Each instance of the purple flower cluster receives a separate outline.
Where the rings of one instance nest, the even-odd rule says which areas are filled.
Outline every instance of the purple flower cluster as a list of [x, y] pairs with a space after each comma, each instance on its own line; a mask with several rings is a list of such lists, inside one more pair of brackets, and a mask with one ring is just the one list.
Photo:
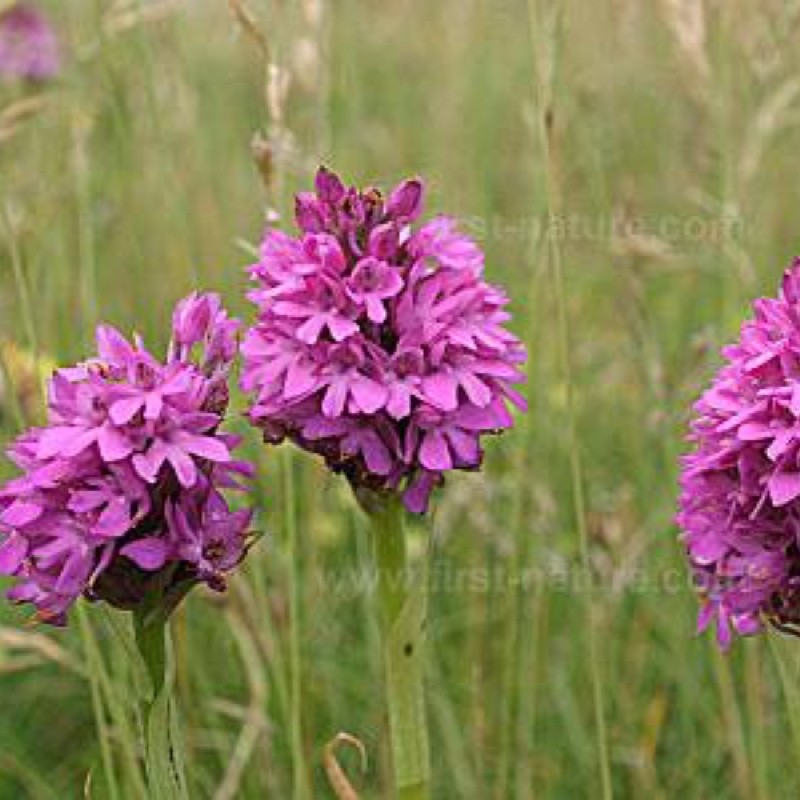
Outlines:
[[16, 3], [7, 10], [0, 12], [0, 75], [8, 78], [41, 81], [55, 77], [59, 69], [59, 46], [55, 32], [43, 14], [28, 4]]
[[82, 595], [133, 609], [156, 583], [178, 595], [199, 581], [219, 590], [225, 589], [224, 575], [244, 557], [250, 512], [230, 510], [221, 490], [239, 488], [238, 478], [250, 476], [251, 466], [232, 457], [238, 438], [218, 430], [228, 405], [227, 372], [236, 354], [238, 321], [228, 318], [216, 295], [191, 295], [177, 305], [173, 319], [173, 335], [167, 359], [162, 363], [147, 351], [138, 336], [132, 344], [112, 327], [100, 326], [97, 335], [99, 357], [76, 367], [57, 371], [49, 383], [48, 426], [28, 431], [13, 444], [8, 453], [23, 473], [0, 490], [0, 573], [19, 578], [8, 594], [13, 601], [33, 603], [41, 620], [61, 624], [73, 602]]
[[800, 258], [784, 275], [782, 289], [777, 299], [762, 298], [754, 303], [754, 318], [742, 326], [739, 342], [722, 350], [727, 362], [696, 406], [697, 415], [692, 425], [693, 452], [683, 459], [679, 521], [698, 587], [706, 598], [699, 620], [700, 630], [715, 622], [720, 646], [727, 647], [734, 632], [743, 636], [761, 631], [765, 620], [783, 628], [800, 624]]
[[451, 469], [477, 469], [482, 462], [481, 437], [512, 426], [507, 399], [524, 408], [524, 401], [511, 385], [524, 380], [518, 365], [526, 358], [522, 344], [503, 325], [509, 318], [505, 293], [483, 281], [483, 252], [446, 216], [415, 225], [422, 209], [423, 186], [420, 180], [405, 180], [385, 198], [377, 189], [346, 188], [337, 176], [322, 167], [316, 176], [316, 192], [299, 194], [296, 201], [297, 237], [269, 229], [250, 273], [259, 285], [248, 295], [258, 308], [258, 320], [243, 342], [243, 389], [256, 395], [249, 415], [271, 443], [287, 437], [305, 449], [322, 455], [330, 467], [344, 472], [356, 488], [385, 492], [402, 491], [408, 510], [424, 512], [431, 489]]

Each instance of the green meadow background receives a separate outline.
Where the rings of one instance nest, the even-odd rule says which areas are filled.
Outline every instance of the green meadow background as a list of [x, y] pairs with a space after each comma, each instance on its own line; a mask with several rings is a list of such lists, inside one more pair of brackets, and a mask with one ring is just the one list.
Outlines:
[[[106, 320], [163, 348], [173, 302], [196, 287], [221, 292], [235, 311], [250, 320], [244, 270], [268, 214], [289, 226], [292, 193], [308, 187], [320, 162], [358, 183], [388, 184], [416, 173], [429, 181], [428, 208], [458, 215], [486, 249], [488, 279], [505, 285], [513, 299], [514, 329], [529, 342], [529, 413], [511, 434], [488, 443], [483, 473], [453, 475], [435, 505], [428, 551], [423, 529], [411, 533], [415, 558], [431, 562], [428, 684], [436, 799], [620, 798], [786, 798], [800, 791], [799, 646], [772, 635], [739, 642], [722, 657], [709, 637], [694, 637], [697, 607], [674, 528], [677, 464], [690, 404], [719, 362], [718, 347], [734, 335], [752, 297], [775, 290], [783, 268], [800, 248], [800, 3], [774, 0], [542, 0], [248, 1], [46, 2], [65, 44], [64, 74], [46, 88], [0, 84], [0, 335], [5, 344], [0, 436], [3, 445], [38, 414], [35, 383], [8, 343], [63, 365], [88, 355], [96, 322]], [[346, 487], [305, 454], [264, 448], [240, 420], [244, 399], [236, 398], [232, 424], [246, 433], [248, 454], [259, 461], [258, 527], [266, 533], [222, 597], [195, 590], [174, 621], [191, 798], [333, 798], [324, 767], [326, 745], [341, 731], [359, 738], [369, 758], [362, 773], [356, 749], [340, 746], [337, 760], [362, 798], [388, 798], [388, 757], [367, 531]], [[135, 732], [133, 674], [125, 616], [85, 603], [65, 631], [29, 625], [26, 609], [0, 609], [0, 798], [146, 798]]]

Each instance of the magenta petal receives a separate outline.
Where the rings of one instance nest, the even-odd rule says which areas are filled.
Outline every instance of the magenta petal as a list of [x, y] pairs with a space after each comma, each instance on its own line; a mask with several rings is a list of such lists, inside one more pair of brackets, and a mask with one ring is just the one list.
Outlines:
[[362, 438], [361, 447], [368, 469], [372, 472], [378, 475], [388, 475], [391, 470], [393, 464], [391, 456], [385, 445], [374, 431], [366, 431]]
[[[273, 313], [283, 316], [300, 319], [308, 318], [310, 316], [315, 316], [314, 314], [310, 314], [309, 307], [303, 303], [287, 301], [275, 302], [271, 309]], [[324, 319], [319, 315], [316, 316], [320, 318], [320, 326], [324, 325]]]
[[204, 436], [181, 433], [177, 433], [172, 435], [172, 443], [181, 448], [187, 452], [210, 461], [221, 462], [225, 462], [230, 461], [231, 457], [229, 450], [223, 442], [210, 436]]
[[297, 331], [296, 335], [299, 340], [307, 344], [312, 345], [316, 343], [325, 325], [325, 318], [319, 315], [316, 315], [309, 318]]
[[389, 387], [390, 395], [386, 405], [387, 412], [395, 419], [402, 419], [409, 416], [411, 408], [411, 394], [408, 388], [403, 384], [398, 382]]
[[0, 545], [0, 574], [9, 575], [14, 575], [24, 561], [27, 554], [27, 542], [23, 537], [15, 534], [10, 534]]
[[327, 321], [328, 327], [332, 336], [336, 342], [340, 342], [359, 331], [358, 325], [351, 320], [338, 315], [331, 315]]
[[472, 374], [464, 372], [460, 378], [460, 382], [464, 389], [470, 402], [478, 406], [483, 407], [489, 404], [492, 399], [492, 391], [485, 383]]
[[165, 444], [160, 440], [155, 442], [145, 454], [136, 454], [133, 458], [133, 465], [135, 470], [143, 479], [149, 483], [154, 483], [167, 455], [167, 450]]
[[52, 427], [44, 429], [39, 437], [37, 449], [37, 458], [42, 459], [47, 459], [59, 454], [83, 432], [82, 429], [66, 426], [61, 427]]
[[383, 323], [386, 319], [387, 313], [382, 300], [373, 296], [366, 297], [367, 312], [368, 318], [374, 323], [378, 324]]
[[425, 468], [432, 471], [443, 471], [451, 469], [453, 465], [451, 457], [447, 443], [442, 433], [437, 430], [427, 431], [424, 437], [420, 449], [420, 461]]
[[7, 598], [13, 603], [35, 602], [40, 593], [34, 582], [26, 581], [10, 588], [6, 594]]
[[715, 603], [708, 601], [706, 601], [702, 606], [698, 613], [697, 622], [697, 633], [703, 633], [708, 627], [716, 615], [717, 607]]
[[303, 430], [304, 436], [312, 440], [324, 439], [333, 436], [340, 436], [347, 432], [347, 425], [343, 420], [337, 419], [330, 419], [324, 416], [318, 416], [308, 421]]
[[94, 533], [100, 536], [111, 538], [121, 536], [129, 530], [131, 525], [130, 511], [130, 507], [126, 498], [122, 497], [115, 499], [109, 503], [99, 517], [94, 528]]
[[298, 226], [303, 230], [307, 232], [320, 232], [323, 228], [324, 222], [318, 199], [312, 193], [301, 193], [296, 196], [295, 205], [295, 216]]
[[79, 514], [90, 512], [99, 508], [108, 501], [108, 495], [106, 491], [90, 490], [77, 490], [72, 493], [67, 506], [69, 510]]
[[368, 248], [369, 254], [382, 261], [390, 259], [396, 255], [398, 247], [398, 232], [395, 224], [389, 223], [385, 223], [373, 229], [369, 237]]
[[417, 218], [422, 210], [423, 188], [422, 181], [418, 179], [411, 179], [403, 182], [392, 191], [387, 202], [387, 215], [401, 221], [411, 221]]
[[122, 548], [120, 552], [135, 563], [141, 568], [147, 571], [156, 571], [163, 567], [167, 560], [168, 550], [165, 540], [158, 538], [150, 537], [133, 542]]
[[57, 594], [72, 595], [79, 593], [92, 569], [92, 559], [86, 547], [69, 554], [62, 568], [54, 587]]
[[771, 439], [776, 435], [777, 431], [767, 424], [761, 423], [745, 423], [738, 428], [737, 437], [743, 441], [755, 441], [763, 439]]
[[776, 463], [781, 457], [785, 453], [796, 437], [796, 432], [790, 429], [782, 431], [776, 435], [772, 443], [765, 452], [768, 458]]
[[138, 396], [137, 396], [122, 399], [114, 403], [109, 410], [109, 415], [113, 423], [120, 426], [127, 424], [136, 414], [142, 408], [142, 398]]
[[348, 391], [347, 386], [344, 380], [337, 380], [329, 386], [323, 399], [322, 404], [322, 411], [325, 416], [333, 418], [341, 416], [343, 412]]
[[98, 350], [101, 359], [112, 366], [123, 367], [132, 360], [135, 351], [129, 342], [113, 327], [109, 325], [101, 325], [97, 328], [96, 335]]
[[503, 429], [513, 425], [513, 420], [502, 399], [498, 398], [488, 406], [482, 408], [477, 406], [467, 405], [459, 409], [456, 415], [457, 423], [461, 428], [474, 431], [485, 431]]
[[97, 440], [101, 455], [104, 460], [110, 462], [119, 461], [128, 457], [132, 453], [133, 448], [129, 441], [119, 430], [108, 424], [99, 429]]
[[311, 368], [304, 363], [301, 359], [297, 359], [289, 365], [286, 375], [284, 391], [287, 398], [291, 399], [299, 397], [315, 388], [318, 383]]
[[60, 455], [70, 458], [78, 455], [96, 442], [99, 434], [99, 429], [95, 428], [86, 429], [74, 428], [75, 435], [61, 450]]
[[145, 408], [144, 415], [147, 420], [157, 420], [161, 413], [163, 406], [163, 401], [161, 395], [157, 392], [150, 392], [147, 396], [145, 402]]
[[800, 495], [800, 473], [791, 473], [786, 472], [774, 474], [768, 484], [771, 499], [774, 505], [779, 507], [785, 505], [793, 500]]
[[342, 182], [336, 174], [323, 166], [318, 169], [315, 179], [315, 186], [319, 199], [324, 203], [335, 204], [339, 202], [344, 198], [346, 191]]
[[0, 519], [5, 525], [15, 528], [19, 528], [24, 526], [40, 517], [43, 511], [42, 507], [32, 502], [28, 502], [18, 499], [13, 502], [3, 513]]
[[422, 389], [426, 398], [430, 403], [443, 410], [448, 411], [456, 409], [458, 404], [457, 398], [458, 384], [453, 375], [442, 373], [426, 376], [422, 382]]
[[522, 394], [509, 386], [505, 386], [503, 389], [503, 393], [517, 409], [523, 412], [528, 411], [528, 401]]
[[197, 477], [197, 470], [192, 458], [187, 455], [180, 447], [174, 446], [168, 446], [167, 451], [167, 459], [172, 466], [181, 485], [185, 488], [191, 488], [196, 483]]
[[452, 449], [456, 455], [461, 466], [477, 466], [480, 462], [480, 450], [478, 437], [475, 433], [462, 431], [455, 428], [451, 428], [447, 431], [446, 436]]
[[221, 469], [219, 474], [234, 473], [243, 477], [251, 479], [255, 477], [256, 471], [254, 466], [252, 463], [244, 461], [232, 461], [225, 465], [222, 471]]
[[56, 460], [48, 463], [32, 472], [30, 476], [33, 485], [39, 488], [52, 488], [56, 486], [59, 481], [69, 474], [70, 468], [69, 462], [60, 460]]
[[731, 643], [732, 638], [730, 625], [728, 617], [720, 611], [717, 617], [717, 626], [716, 630], [719, 647], [723, 650], [727, 650]]
[[388, 400], [388, 391], [386, 387], [368, 378], [360, 377], [353, 380], [350, 388], [354, 399], [361, 410], [365, 413], [372, 414], [383, 408]]
[[732, 620], [734, 628], [739, 635], [746, 636], [754, 635], [760, 632], [764, 626], [762, 621], [756, 614], [732, 615]]
[[221, 421], [219, 414], [204, 412], [196, 412], [182, 416], [181, 426], [184, 431], [195, 433], [205, 433], [213, 429], [218, 427]]
[[432, 489], [442, 478], [436, 473], [426, 472], [422, 472], [415, 477], [403, 494], [403, 501], [405, 506], [410, 512], [419, 514], [427, 512], [429, 500]]
[[718, 536], [708, 535], [701, 538], [693, 539], [689, 542], [689, 552], [694, 562], [701, 565], [706, 564], [712, 564], [727, 552], [728, 545], [724, 538]]

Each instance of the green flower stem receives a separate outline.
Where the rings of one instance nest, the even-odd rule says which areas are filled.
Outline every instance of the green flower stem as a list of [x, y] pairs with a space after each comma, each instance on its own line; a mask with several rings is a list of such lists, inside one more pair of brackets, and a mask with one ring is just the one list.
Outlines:
[[143, 608], [134, 612], [134, 630], [136, 643], [145, 666], [150, 684], [150, 694], [142, 701], [142, 711], [149, 796], [154, 800], [172, 800], [188, 798], [184, 770], [184, 761], [173, 694], [174, 675], [169, 637], [168, 612], [164, 609], [146, 604]]
[[407, 573], [404, 510], [397, 500], [388, 500], [370, 513], [377, 578], [377, 586], [389, 719], [391, 747], [397, 800], [426, 800], [429, 796], [430, 764], [423, 681], [426, 584], [424, 580], [417, 580], [410, 586]]

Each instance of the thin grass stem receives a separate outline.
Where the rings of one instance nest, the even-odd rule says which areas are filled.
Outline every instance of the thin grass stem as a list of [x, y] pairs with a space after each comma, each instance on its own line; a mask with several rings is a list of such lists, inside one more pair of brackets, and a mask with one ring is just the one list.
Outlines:
[[121, 796], [113, 757], [110, 745], [111, 738], [103, 701], [99, 677], [105, 670], [100, 651], [86, 611], [82, 603], [77, 603], [76, 608], [76, 613], [83, 642], [87, 665], [86, 673], [88, 677], [93, 710], [99, 736], [99, 743], [104, 777], [111, 800], [118, 800]]
[[[558, 219], [562, 209], [558, 170], [551, 145], [554, 114], [554, 84], [557, 61], [558, 36], [563, 9], [561, 3], [547, 4], [549, 17], [540, 11], [538, 0], [527, 0], [528, 13], [534, 57], [535, 91], [534, 101], [540, 150], [544, 164], [546, 201], [549, 215]], [[569, 456], [573, 511], [578, 532], [581, 567], [587, 579], [591, 574], [591, 564], [584, 492], [584, 481], [576, 407], [571, 334], [560, 242], [558, 237], [549, 237], [548, 255], [554, 281], [558, 344], [558, 356], [565, 385]], [[610, 800], [613, 794], [597, 629], [599, 620], [591, 590], [586, 589], [584, 596], [596, 741], [603, 799]]]
[[309, 779], [306, 770], [303, 741], [303, 733], [302, 656], [301, 651], [302, 629], [301, 602], [301, 569], [299, 561], [295, 482], [293, 453], [286, 447], [282, 466], [283, 478], [283, 523], [287, 545], [287, 556], [289, 567], [289, 660], [290, 732], [293, 766], [293, 797], [297, 800], [305, 800], [309, 795]]

